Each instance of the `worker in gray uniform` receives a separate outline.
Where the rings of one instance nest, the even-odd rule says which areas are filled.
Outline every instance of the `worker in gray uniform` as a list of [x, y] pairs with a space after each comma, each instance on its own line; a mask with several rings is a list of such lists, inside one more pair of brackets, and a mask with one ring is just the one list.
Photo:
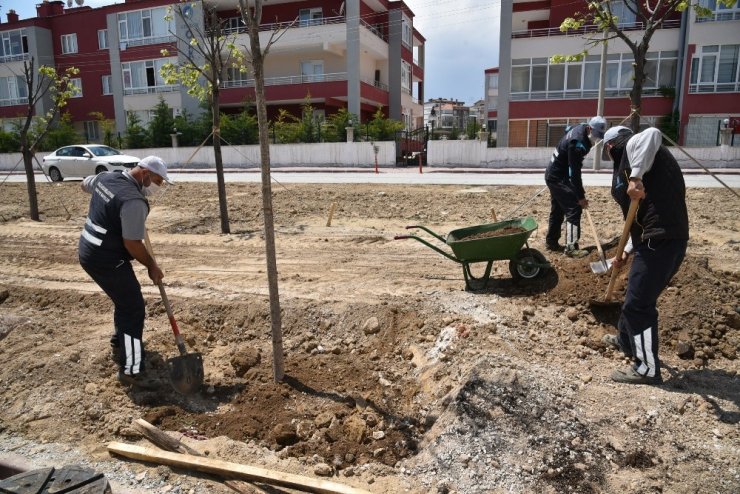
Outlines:
[[[558, 251], [572, 257], [583, 257], [589, 253], [579, 248], [580, 230], [580, 222], [583, 208], [589, 207], [582, 182], [581, 173], [584, 159], [592, 147], [591, 139], [602, 139], [606, 130], [606, 121], [603, 117], [597, 116], [590, 119], [588, 124], [578, 124], [568, 129], [557, 145], [545, 173], [545, 181], [551, 196], [551, 207], [546, 238], [546, 250]], [[559, 242], [564, 219], [566, 222], [566, 246], [561, 246]]]
[[144, 243], [146, 222], [149, 211], [147, 196], [153, 195], [165, 182], [170, 183], [165, 162], [157, 156], [148, 156], [140, 161], [133, 169], [122, 172], [107, 172], [85, 178], [81, 186], [84, 191], [92, 195], [87, 218], [79, 240], [79, 261], [82, 267], [114, 303], [114, 334], [111, 338], [112, 356], [119, 366], [118, 379], [124, 385], [145, 388], [156, 388], [157, 381], [146, 375], [144, 365], [144, 347], [142, 341], [145, 316], [145, 304], [140, 285], [134, 272], [131, 260], [135, 259], [146, 267], [150, 278], [155, 284], [161, 282], [164, 274], [153, 257], [149, 254]]
[[618, 126], [607, 130], [604, 139], [604, 159], [615, 161], [611, 192], [626, 218], [631, 201], [640, 200], [638, 209], [630, 231], [630, 240], [621, 259], [613, 259], [613, 270], [622, 267], [631, 255], [632, 260], [625, 297], [618, 323], [619, 335], [606, 334], [603, 340], [607, 345], [620, 350], [627, 356], [634, 359], [634, 365], [626, 369], [615, 370], [611, 376], [614, 381], [631, 384], [662, 384], [658, 351], [659, 341], [657, 299], [679, 269], [685, 256], [689, 235], [689, 224], [685, 197], [686, 191], [684, 179], [680, 168], [672, 154], [662, 143], [662, 132], [655, 128], [649, 128], [635, 135], [629, 128]]

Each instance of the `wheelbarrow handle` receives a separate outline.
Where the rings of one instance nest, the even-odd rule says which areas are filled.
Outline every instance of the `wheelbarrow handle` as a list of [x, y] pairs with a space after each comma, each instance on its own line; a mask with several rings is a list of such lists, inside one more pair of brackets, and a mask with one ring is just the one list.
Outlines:
[[428, 233], [436, 238], [442, 242], [446, 244], [446, 240], [445, 238], [426, 227], [421, 225], [410, 225], [405, 227], [407, 228], [405, 229], [420, 229]]

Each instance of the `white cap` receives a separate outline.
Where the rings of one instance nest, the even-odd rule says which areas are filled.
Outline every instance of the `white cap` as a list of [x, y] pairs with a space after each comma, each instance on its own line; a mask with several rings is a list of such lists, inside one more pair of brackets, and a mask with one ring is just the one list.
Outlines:
[[629, 135], [634, 134], [630, 128], [623, 126], [616, 126], [608, 129], [605, 133], [603, 138], [602, 159], [607, 161], [611, 161], [611, 157], [608, 151], [607, 144], [620, 135]]
[[156, 156], [147, 156], [141, 160], [137, 165], [142, 168], [150, 171], [158, 175], [163, 178], [166, 182], [172, 184], [173, 182], [168, 178], [167, 171], [167, 166], [164, 161], [160, 158]]
[[603, 138], [607, 127], [607, 122], [602, 116], [596, 116], [591, 118], [588, 125], [591, 129], [591, 134], [596, 138]]

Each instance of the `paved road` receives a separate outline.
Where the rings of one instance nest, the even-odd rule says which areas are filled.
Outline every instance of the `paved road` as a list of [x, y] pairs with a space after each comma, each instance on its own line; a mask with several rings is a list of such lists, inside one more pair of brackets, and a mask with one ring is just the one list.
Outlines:
[[[355, 169], [334, 169], [327, 171], [313, 169], [309, 171], [277, 171], [273, 170], [272, 176], [275, 183], [294, 183], [345, 184], [349, 183], [382, 184], [443, 184], [476, 185], [544, 185], [543, 172], [508, 172], [504, 173], [478, 170], [456, 171], [439, 171], [426, 169], [420, 174], [417, 168], [381, 168], [377, 175], [371, 169], [359, 171]], [[688, 187], [712, 188], [724, 186], [706, 172], [692, 170], [684, 175]], [[215, 172], [173, 171], [169, 174], [175, 182], [216, 182]], [[583, 176], [584, 186], [610, 186], [612, 176], [606, 172], [584, 172]], [[229, 172], [225, 174], [226, 182], [258, 182], [262, 179], [258, 170], [242, 172]], [[735, 170], [728, 170], [723, 173], [715, 172], [717, 177], [730, 187], [740, 188], [740, 174]], [[8, 182], [25, 182], [25, 175], [14, 174], [6, 177], [0, 177], [0, 183], [4, 179]], [[40, 174], [36, 174], [36, 182], [43, 182], [47, 179]]]

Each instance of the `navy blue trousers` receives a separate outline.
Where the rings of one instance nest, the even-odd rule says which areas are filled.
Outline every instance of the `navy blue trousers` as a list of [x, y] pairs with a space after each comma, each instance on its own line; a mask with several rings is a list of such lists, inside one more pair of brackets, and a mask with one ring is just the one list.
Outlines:
[[142, 340], [145, 316], [145, 303], [138, 280], [129, 261], [122, 259], [117, 266], [101, 265], [81, 261], [81, 265], [88, 274], [100, 287], [112, 301], [114, 305], [114, 318], [115, 334], [111, 339], [111, 344], [122, 348], [120, 366], [125, 374], [138, 374], [144, 370], [144, 352]]
[[659, 341], [657, 299], [678, 270], [685, 256], [688, 240], [676, 240], [672, 239], [662, 240], [651, 239], [636, 247], [629, 275], [625, 299], [618, 324], [620, 346], [624, 349], [630, 348], [635, 361], [635, 370], [641, 375], [651, 377], [660, 377], [660, 362], [658, 354]]
[[580, 235], [580, 224], [582, 212], [582, 208], [578, 203], [578, 196], [572, 185], [566, 181], [547, 180], [546, 183], [549, 189], [551, 197], [551, 208], [549, 217], [548, 230], [546, 237], [547, 244], [553, 246], [558, 244], [561, 235], [563, 220], [567, 219], [568, 223], [574, 227], [574, 231], [566, 236], [566, 243], [574, 244], [578, 242]]

